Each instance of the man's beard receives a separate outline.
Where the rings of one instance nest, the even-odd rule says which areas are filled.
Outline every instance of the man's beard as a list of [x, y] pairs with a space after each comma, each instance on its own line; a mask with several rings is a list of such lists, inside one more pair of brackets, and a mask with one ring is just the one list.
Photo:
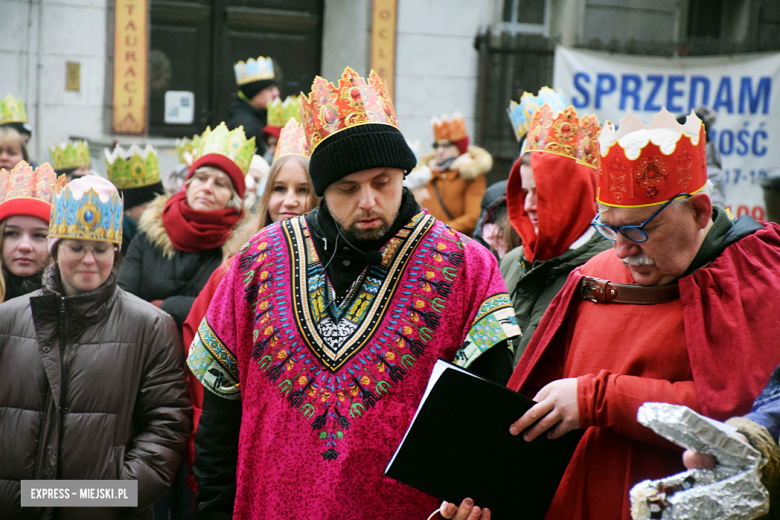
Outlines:
[[379, 227], [370, 229], [359, 229], [354, 224], [348, 228], [343, 229], [349, 239], [357, 241], [372, 241], [380, 238], [388, 232], [391, 226], [384, 221]]

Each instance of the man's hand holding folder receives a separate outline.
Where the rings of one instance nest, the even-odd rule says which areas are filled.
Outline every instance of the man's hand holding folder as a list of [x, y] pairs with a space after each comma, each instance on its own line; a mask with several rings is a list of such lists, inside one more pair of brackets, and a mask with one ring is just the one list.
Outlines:
[[544, 432], [550, 430], [547, 436], [550, 439], [556, 439], [568, 432], [580, 428], [578, 399], [577, 398], [577, 378], [568, 378], [551, 382], [542, 388], [533, 399], [537, 403], [518, 420], [509, 427], [511, 435], [517, 435], [524, 431], [523, 438], [527, 441], [531, 441]]

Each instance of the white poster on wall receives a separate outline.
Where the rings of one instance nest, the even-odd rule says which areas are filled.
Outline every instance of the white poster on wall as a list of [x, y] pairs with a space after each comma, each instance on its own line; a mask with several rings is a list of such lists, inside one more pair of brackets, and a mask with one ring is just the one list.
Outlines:
[[676, 115], [688, 113], [703, 104], [717, 112], [717, 119], [708, 135], [719, 150], [725, 175], [727, 204], [735, 216], [749, 214], [761, 220], [765, 215], [759, 181], [763, 176], [780, 174], [780, 101], [774, 99], [774, 86], [780, 82], [780, 54], [760, 54], [702, 57], [685, 57], [667, 58], [612, 54], [601, 52], [575, 50], [559, 46], [555, 51], [554, 88], [561, 90], [580, 114], [595, 114], [602, 124], [608, 119], [617, 125], [627, 111], [634, 113], [648, 125], [663, 106]]

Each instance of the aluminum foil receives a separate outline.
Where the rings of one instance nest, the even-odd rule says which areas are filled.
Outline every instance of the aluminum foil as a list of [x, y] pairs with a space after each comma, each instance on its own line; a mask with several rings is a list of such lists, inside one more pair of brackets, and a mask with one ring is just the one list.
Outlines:
[[749, 520], [768, 513], [769, 496], [760, 481], [759, 470], [764, 463], [758, 451], [740, 440], [731, 436], [700, 415], [686, 407], [662, 403], [645, 403], [638, 411], [638, 421], [672, 442], [701, 453], [708, 453], [716, 457], [718, 465], [712, 470], [692, 470], [659, 480], [639, 482], [630, 492], [632, 519], [637, 520]]

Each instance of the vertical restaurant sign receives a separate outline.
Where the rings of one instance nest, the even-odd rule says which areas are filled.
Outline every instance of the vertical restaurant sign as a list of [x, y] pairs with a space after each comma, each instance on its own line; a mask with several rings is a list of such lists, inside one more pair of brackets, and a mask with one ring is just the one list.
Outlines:
[[114, 55], [112, 129], [113, 134], [125, 134], [142, 135], [146, 133], [147, 103], [147, 53], [148, 45], [147, 0], [115, 0]]
[[373, 12], [371, 46], [371, 67], [386, 83], [391, 99], [394, 97], [395, 63], [396, 45], [397, 0], [373, 0]]

